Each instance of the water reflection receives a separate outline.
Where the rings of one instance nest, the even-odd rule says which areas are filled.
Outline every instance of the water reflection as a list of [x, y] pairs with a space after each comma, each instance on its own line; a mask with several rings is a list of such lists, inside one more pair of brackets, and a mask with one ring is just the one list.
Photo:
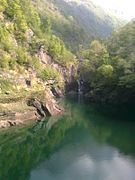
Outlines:
[[119, 114], [113, 113], [117, 111], [112, 108], [110, 112], [102, 106], [100, 106], [89, 104], [79, 104], [74, 101], [64, 101], [62, 102], [66, 110], [65, 114], [57, 117], [53, 117], [39, 123], [31, 123], [26, 127], [17, 129], [15, 128], [6, 132], [0, 133], [0, 180], [46, 180], [89, 180], [89, 179], [96, 180], [134, 180], [135, 174], [135, 138], [134, 134], [135, 130], [135, 125], [133, 120], [129, 122], [131, 116], [135, 118], [134, 113], [127, 114], [126, 118], [122, 122], [123, 111], [119, 111]]
[[[104, 144], [100, 145], [94, 141], [94, 139], [90, 137], [90, 140], [88, 137], [88, 132], [79, 129], [75, 131], [77, 132], [72, 132], [72, 130], [70, 130], [70, 134], [71, 134], [74, 140], [73, 142], [68, 140], [68, 133], [66, 137], [65, 137], [68, 141], [68, 144], [62, 143], [62, 145], [60, 149], [56, 152], [47, 160], [42, 163], [36, 168], [32, 170], [30, 180], [38, 180], [36, 179], [45, 180], [43, 179], [52, 180], [70, 180], [90, 180], [88, 179], [97, 180], [134, 180], [135, 174], [135, 165], [133, 161], [129, 156], [125, 156], [120, 153], [117, 148], [112, 147]], [[84, 138], [85, 139], [82, 138], [79, 142], [78, 139], [78, 135], [75, 134], [81, 133]]]

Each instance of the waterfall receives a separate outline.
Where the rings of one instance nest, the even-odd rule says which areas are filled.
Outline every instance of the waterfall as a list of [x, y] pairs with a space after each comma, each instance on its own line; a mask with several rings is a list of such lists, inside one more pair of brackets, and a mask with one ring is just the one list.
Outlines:
[[82, 103], [83, 101], [83, 81], [80, 77], [77, 81], [78, 87], [78, 103]]
[[83, 81], [80, 77], [77, 81], [78, 87], [78, 94], [82, 94], [83, 92]]
[[80, 62], [79, 63], [77, 72], [78, 76], [77, 85], [78, 83], [78, 101], [80, 104], [83, 100], [83, 96], [84, 84], [83, 78], [80, 71], [82, 66], [83, 59], [81, 58], [80, 57]]
[[78, 93], [80, 94], [81, 87], [80, 86], [80, 82], [81, 81], [77, 80], [78, 88]]

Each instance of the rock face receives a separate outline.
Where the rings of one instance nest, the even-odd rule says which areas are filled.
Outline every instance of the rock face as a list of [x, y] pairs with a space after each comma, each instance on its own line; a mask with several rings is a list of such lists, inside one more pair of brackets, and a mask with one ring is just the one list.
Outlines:
[[65, 92], [61, 92], [63, 91], [59, 88], [57, 87], [53, 87], [52, 86], [51, 91], [56, 98], [58, 98], [63, 97], [64, 93]]
[[[29, 97], [25, 100], [27, 104], [27, 109], [23, 109], [23, 106], [20, 110], [22, 111], [15, 112], [15, 109], [14, 111], [0, 112], [0, 128], [4, 128], [26, 123], [27, 121], [34, 120], [38, 121], [42, 120], [42, 118], [46, 117], [53, 116], [57, 115], [62, 112], [62, 110], [59, 106], [53, 94], [49, 88], [44, 91], [35, 93], [32, 97]], [[21, 105], [20, 104], [20, 109], [21, 107]], [[11, 107], [11, 102], [10, 105]], [[21, 101], [20, 103], [21, 104]]]
[[33, 33], [32, 29], [29, 28], [26, 32], [26, 37], [28, 42], [30, 42], [34, 34], [34, 31]]
[[51, 90], [48, 89], [43, 95], [42, 93], [40, 97], [39, 94], [37, 97], [30, 100], [31, 102], [29, 103], [37, 109], [37, 114], [38, 112], [39, 116], [44, 117], [53, 116], [59, 114], [62, 110], [59, 106], [57, 102], [54, 97], [53, 92], [52, 94]]
[[39, 118], [38, 117], [36, 113], [36, 109], [32, 109], [34, 110], [28, 110], [24, 112], [19, 112], [5, 113], [1, 113], [0, 116], [0, 128], [5, 128], [9, 127], [14, 126], [25, 123], [27, 121], [35, 119], [35, 120]]

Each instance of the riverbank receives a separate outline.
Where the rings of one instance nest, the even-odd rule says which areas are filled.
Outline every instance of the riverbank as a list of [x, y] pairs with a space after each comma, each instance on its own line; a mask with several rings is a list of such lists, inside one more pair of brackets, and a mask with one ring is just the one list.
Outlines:
[[28, 121], [32, 120], [39, 121], [43, 118], [44, 118], [48, 116], [54, 116], [61, 113], [62, 112], [62, 108], [60, 108], [59, 104], [56, 100], [55, 97], [51, 91], [50, 88], [46, 88], [39, 91], [36, 90], [32, 91], [22, 91], [21, 93], [9, 94], [5, 94], [1, 95], [0, 100], [0, 128], [5, 128], [22, 124], [26, 123]]

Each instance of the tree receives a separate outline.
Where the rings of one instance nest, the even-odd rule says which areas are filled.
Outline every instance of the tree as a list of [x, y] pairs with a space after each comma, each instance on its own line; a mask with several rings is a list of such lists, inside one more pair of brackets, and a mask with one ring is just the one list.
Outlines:
[[51, 33], [51, 29], [52, 27], [51, 22], [49, 17], [45, 17], [47, 18], [43, 18], [42, 21], [41, 27], [44, 33], [46, 33], [50, 34]]
[[113, 67], [110, 65], [106, 65], [104, 64], [100, 66], [97, 70], [97, 71], [99, 75], [99, 77], [100, 75], [102, 79], [102, 77], [106, 78], [110, 78], [112, 76], [113, 72]]

